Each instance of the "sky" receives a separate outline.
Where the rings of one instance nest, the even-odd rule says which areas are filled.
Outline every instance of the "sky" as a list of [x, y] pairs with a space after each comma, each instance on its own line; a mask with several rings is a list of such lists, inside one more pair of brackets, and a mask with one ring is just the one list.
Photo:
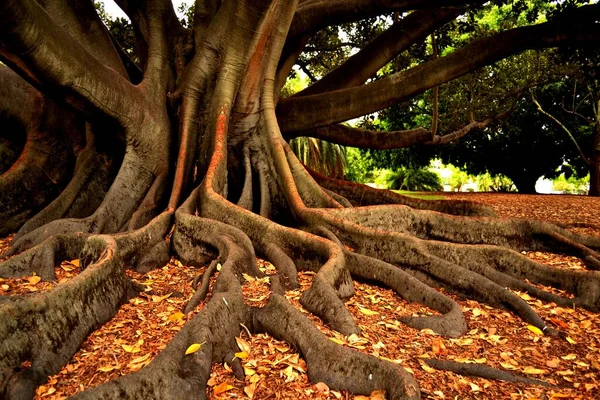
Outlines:
[[[98, 0], [102, 3], [104, 3], [106, 12], [110, 15], [117, 17], [127, 17], [123, 12], [116, 4], [113, 0]], [[173, 0], [174, 8], [177, 13], [178, 7], [179, 9], [180, 4], [185, 3], [189, 5], [193, 4], [193, 0]]]

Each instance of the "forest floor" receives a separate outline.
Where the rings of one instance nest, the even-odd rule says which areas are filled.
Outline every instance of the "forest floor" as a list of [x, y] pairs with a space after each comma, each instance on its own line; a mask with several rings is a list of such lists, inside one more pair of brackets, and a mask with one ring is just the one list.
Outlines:
[[[362, 330], [362, 334], [345, 337], [332, 331], [317, 318], [307, 314], [323, 333], [342, 345], [400, 364], [415, 376], [421, 387], [422, 399], [600, 399], [600, 316], [581, 309], [564, 308], [534, 299], [523, 293], [518, 293], [547, 321], [561, 333], [558, 337], [546, 337], [508, 312], [448, 294], [462, 305], [470, 329], [468, 333], [457, 339], [444, 338], [428, 330], [419, 331], [402, 325], [397, 319], [400, 315], [421, 315], [433, 312], [417, 304], [408, 304], [389, 290], [362, 283], [355, 283], [356, 295], [346, 303]], [[192, 294], [191, 280], [204, 270], [181, 265], [173, 258], [170, 263], [144, 275], [128, 272], [131, 277], [146, 287], [146, 292], [126, 303], [111, 321], [90, 335], [70, 362], [37, 391], [37, 399], [60, 399], [148, 365], [184, 324], [204, 307], [204, 302], [186, 316], [180, 311]], [[332, 390], [322, 383], [309, 383], [305, 362], [289, 345], [266, 335], [250, 335], [244, 330], [238, 343], [246, 375], [245, 381], [237, 381], [226, 365], [214, 365], [209, 384], [209, 397], [216, 399], [384, 399], [384, 393], [374, 393], [369, 396], [353, 396], [346, 392]], [[600, 236], [600, 199], [576, 196], [460, 193], [444, 194], [447, 198], [472, 200], [489, 204], [503, 217], [543, 219], [562, 224], [587, 224], [574, 230]], [[531, 386], [462, 376], [432, 369], [423, 362], [424, 358], [438, 358], [487, 365], [551, 383], [554, 387]], [[38, 277], [0, 280], [0, 293], [5, 295], [29, 293], [52, 289], [57, 283], [41, 282]], [[246, 301], [253, 306], [264, 305], [270, 293], [268, 278], [258, 279], [247, 277], [243, 289]], [[530, 251], [527, 256], [543, 263], [561, 268], [582, 269], [583, 265], [578, 258]], [[312, 273], [300, 273], [300, 290], [286, 292], [286, 297], [305, 313], [298, 301], [302, 291], [307, 289], [313, 278]], [[78, 260], [57, 265], [58, 284], [79, 272]], [[271, 264], [259, 260], [260, 268], [268, 274], [274, 272]]]

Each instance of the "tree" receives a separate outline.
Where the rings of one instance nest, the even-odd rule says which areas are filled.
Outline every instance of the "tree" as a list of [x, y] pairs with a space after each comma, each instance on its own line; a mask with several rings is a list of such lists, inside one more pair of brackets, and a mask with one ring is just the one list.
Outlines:
[[[52, 280], [55, 262], [79, 257], [82, 274], [46, 293], [0, 300], [0, 389], [4, 398], [32, 398], [36, 386], [61, 368], [88, 334], [112, 317], [122, 303], [140, 289], [125, 275], [125, 267], [143, 271], [163, 265], [173, 253], [186, 265], [210, 265], [187, 309], [203, 299], [208, 280], [218, 272], [211, 300], [146, 368], [79, 394], [77, 398], [203, 398], [212, 362], [227, 361], [239, 377], [243, 374], [234, 339], [243, 323], [252, 332], [266, 332], [289, 342], [305, 356], [311, 380], [360, 394], [383, 388], [390, 399], [415, 399], [421, 397], [415, 379], [397, 365], [341, 347], [325, 337], [280, 294], [297, 286], [296, 271], [300, 268], [316, 271], [312, 287], [301, 296], [305, 308], [345, 335], [360, 330], [342, 301], [353, 294], [352, 279], [368, 279], [390, 287], [407, 300], [419, 302], [441, 313], [437, 316], [403, 318], [405, 324], [457, 337], [467, 329], [459, 304], [429, 286], [442, 286], [492, 305], [506, 307], [528, 323], [550, 334], [553, 330], [507, 287], [524, 291], [547, 301], [599, 310], [600, 279], [589, 272], [552, 270], [525, 257], [519, 252], [528, 249], [560, 251], [582, 257], [590, 267], [600, 268], [600, 239], [541, 222], [469, 218], [494, 214], [487, 208], [466, 202], [425, 202], [309, 173], [293, 154], [283, 137], [308, 136], [361, 147], [392, 148], [432, 138], [426, 129], [389, 133], [350, 128], [338, 123], [377, 111], [522, 50], [565, 45], [597, 45], [600, 4], [569, 8], [547, 22], [511, 29], [474, 41], [446, 55], [367, 84], [367, 80], [414, 41], [478, 5], [479, 1], [294, 1], [250, 0], [196, 1], [192, 28], [183, 28], [168, 0], [117, 1], [132, 21], [140, 72], [114, 44], [90, 1], [7, 0], [0, 3], [0, 58], [28, 84], [8, 72], [1, 109], [22, 128], [9, 143], [23, 142], [28, 151], [41, 138], [59, 138], [39, 152], [69, 161], [53, 166], [70, 181], [50, 177], [44, 157], [30, 157], [26, 150], [2, 176], [15, 186], [2, 185], [2, 195], [17, 198], [17, 190], [27, 190], [39, 203], [2, 207], [4, 224], [20, 228], [0, 272], [3, 278], [33, 274]], [[309, 37], [324, 27], [397, 12], [397, 22], [306, 92], [280, 100], [277, 95]], [[242, 273], [257, 277], [256, 254], [268, 259], [279, 271], [271, 277], [273, 294], [265, 308], [249, 307], [241, 293]], [[561, 288], [575, 294], [569, 299], [541, 290], [524, 279]], [[56, 198], [43, 186], [51, 182], [64, 189]], [[185, 349], [192, 343], [203, 343], [200, 351], [185, 356]], [[450, 369], [470, 369], [468, 365], [450, 364]]]

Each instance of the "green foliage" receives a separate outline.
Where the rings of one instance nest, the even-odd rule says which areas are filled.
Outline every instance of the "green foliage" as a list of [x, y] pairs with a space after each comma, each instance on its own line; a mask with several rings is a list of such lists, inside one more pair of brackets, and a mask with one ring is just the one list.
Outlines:
[[415, 169], [401, 168], [396, 170], [385, 170], [376, 181], [383, 183], [390, 189], [397, 190], [420, 191], [439, 191], [443, 190], [440, 176], [436, 173], [425, 168]]
[[341, 179], [345, 178], [346, 158], [346, 149], [342, 146], [318, 139], [305, 137], [299, 137], [294, 139], [290, 140], [290, 147], [302, 163], [303, 163], [311, 169], [324, 175], [334, 178]]
[[574, 194], [585, 195], [588, 193], [588, 189], [590, 181], [590, 175], [580, 178], [573, 176], [566, 178], [564, 173], [553, 180], [553, 190], [556, 191], [568, 194]]
[[478, 191], [487, 192], [515, 192], [516, 188], [511, 180], [507, 177], [503, 175], [497, 175], [493, 176], [488, 173], [476, 176], [477, 189]]
[[350, 147], [346, 147], [346, 158], [347, 160], [345, 172], [346, 178], [351, 181], [361, 183], [366, 183], [371, 182], [375, 179], [374, 172], [375, 169], [372, 160], [368, 157], [364, 156], [360, 149]]

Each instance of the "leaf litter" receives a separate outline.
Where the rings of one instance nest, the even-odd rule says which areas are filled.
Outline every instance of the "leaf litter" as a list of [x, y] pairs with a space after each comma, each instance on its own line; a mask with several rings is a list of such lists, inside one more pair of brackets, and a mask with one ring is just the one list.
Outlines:
[[[464, 336], [455, 339], [445, 338], [429, 330], [417, 330], [402, 325], [397, 319], [403, 315], [431, 315], [435, 312], [418, 304], [408, 304], [388, 289], [355, 282], [356, 295], [346, 303], [362, 330], [360, 334], [347, 337], [331, 330], [299, 304], [300, 294], [310, 286], [315, 273], [301, 272], [299, 276], [300, 289], [286, 292], [286, 297], [308, 317], [325, 334], [337, 343], [398, 364], [414, 375], [420, 384], [423, 399], [600, 399], [600, 317], [586, 310], [561, 307], [535, 299], [524, 293], [515, 292], [560, 332], [558, 337], [547, 337], [507, 312], [446, 293], [462, 306], [470, 329]], [[146, 287], [146, 291], [124, 305], [112, 320], [90, 335], [69, 363], [37, 390], [36, 398], [60, 399], [141, 368], [150, 362], [191, 317], [203, 308], [210, 296], [188, 316], [180, 311], [193, 292], [191, 280], [204, 270], [185, 266], [173, 258], [170, 263], [145, 275], [127, 272], [131, 278]], [[217, 399], [243, 398], [258, 399], [385, 399], [385, 392], [375, 392], [368, 396], [356, 396], [332, 389], [322, 382], [308, 382], [306, 364], [300, 355], [286, 343], [264, 334], [251, 335], [244, 328], [237, 339], [245, 378], [243, 382], [236, 380], [229, 365], [214, 364], [209, 382], [209, 397]], [[538, 218], [564, 224], [583, 222], [592, 226], [600, 226], [600, 215], [592, 210], [600, 210], [600, 199], [571, 196], [542, 196], [470, 193], [452, 194], [451, 198], [481, 201], [491, 205], [503, 217]], [[546, 388], [462, 376], [428, 367], [421, 359], [437, 358], [485, 365], [544, 380], [558, 386]], [[78, 262], [64, 262], [55, 269], [58, 282], [43, 282], [36, 276], [0, 280], [0, 295], [17, 295], [52, 289], [57, 284], [79, 273]], [[270, 296], [269, 276], [275, 267], [259, 259], [259, 267], [268, 275], [264, 278], [244, 277], [243, 296], [249, 305], [263, 307]], [[530, 251], [528, 257], [555, 267], [579, 269], [584, 267], [578, 258]], [[586, 233], [600, 235], [600, 230], [593, 227], [573, 229]], [[0, 241], [0, 249], [7, 248], [11, 237]], [[564, 295], [558, 289], [543, 288]], [[187, 351], [197, 350], [193, 344]]]

